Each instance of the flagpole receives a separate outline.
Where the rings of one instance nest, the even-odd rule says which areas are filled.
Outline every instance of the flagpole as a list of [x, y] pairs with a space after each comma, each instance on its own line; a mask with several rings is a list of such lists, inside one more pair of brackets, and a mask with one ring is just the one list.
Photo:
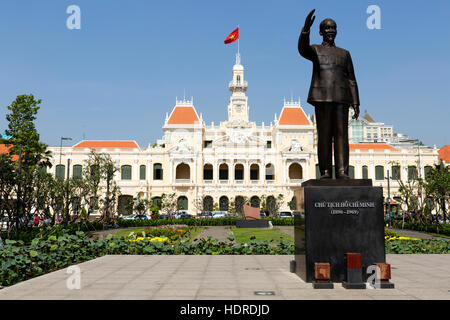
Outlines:
[[[240, 45], [239, 41], [240, 35], [238, 38], [238, 54], [240, 54], [239, 49], [240, 49]], [[238, 30], [239, 29], [239, 25], [237, 25]]]

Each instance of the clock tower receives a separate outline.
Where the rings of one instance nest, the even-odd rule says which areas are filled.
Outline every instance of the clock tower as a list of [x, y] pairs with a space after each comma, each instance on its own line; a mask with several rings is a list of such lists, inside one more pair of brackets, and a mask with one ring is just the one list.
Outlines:
[[248, 86], [247, 81], [244, 81], [244, 68], [241, 64], [240, 59], [240, 55], [238, 52], [236, 55], [236, 62], [233, 68], [232, 73], [233, 77], [229, 84], [229, 88], [232, 93], [231, 97], [229, 98], [228, 113], [228, 121], [234, 123], [240, 123], [249, 121], [249, 112], [248, 99], [245, 93]]

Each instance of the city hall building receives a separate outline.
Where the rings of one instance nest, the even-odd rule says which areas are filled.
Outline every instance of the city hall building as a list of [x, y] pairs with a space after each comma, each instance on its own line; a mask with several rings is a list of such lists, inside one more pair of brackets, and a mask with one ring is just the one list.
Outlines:
[[[285, 101], [279, 112], [268, 125], [254, 123], [249, 117], [249, 106], [246, 92], [248, 84], [244, 76], [244, 69], [238, 53], [232, 70], [232, 79], [228, 85], [231, 95], [227, 106], [228, 119], [217, 124], [206, 124], [201, 114], [196, 111], [193, 100], [178, 100], [169, 114], [162, 115], [164, 136], [157, 144], [142, 148], [134, 141], [82, 141], [70, 147], [49, 147], [54, 156], [51, 172], [57, 176], [67, 178], [67, 171], [71, 176], [80, 176], [92, 148], [97, 152], [110, 154], [118, 169], [115, 177], [121, 192], [118, 209], [120, 213], [126, 213], [125, 204], [131, 198], [142, 197], [158, 201], [162, 194], [176, 193], [179, 207], [195, 215], [199, 210], [199, 201], [211, 210], [214, 203], [221, 210], [228, 211], [231, 202], [240, 203], [246, 196], [253, 206], [258, 206], [262, 196], [271, 197], [284, 196], [283, 210], [288, 210], [296, 188], [304, 181], [318, 177], [315, 119], [306, 115], [299, 101]], [[398, 188], [398, 179], [406, 181], [412, 177], [425, 175], [428, 168], [437, 162], [438, 152], [437, 148], [418, 147], [410, 143], [399, 147], [386, 143], [362, 143], [350, 143], [350, 177], [373, 179], [373, 186], [383, 186], [385, 198], [388, 192], [387, 183], [388, 169], [391, 177], [390, 190], [392, 199]], [[360, 124], [350, 125], [350, 137], [352, 128], [356, 132]], [[353, 142], [360, 139], [349, 139]]]

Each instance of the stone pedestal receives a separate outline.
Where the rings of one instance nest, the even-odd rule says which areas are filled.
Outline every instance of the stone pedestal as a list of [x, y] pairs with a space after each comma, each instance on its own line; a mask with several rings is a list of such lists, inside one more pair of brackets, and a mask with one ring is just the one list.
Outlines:
[[351, 252], [360, 253], [362, 258], [362, 268], [363, 282], [367, 279], [366, 268], [375, 263], [385, 262], [384, 223], [382, 187], [372, 187], [371, 179], [352, 180], [309, 180], [303, 183], [301, 188], [294, 191], [297, 202], [297, 209], [302, 214], [295, 217], [295, 250], [296, 272], [305, 282], [312, 282], [314, 275], [314, 263], [319, 262], [328, 262], [330, 266], [330, 280], [334, 282], [341, 282], [346, 280], [345, 254]]

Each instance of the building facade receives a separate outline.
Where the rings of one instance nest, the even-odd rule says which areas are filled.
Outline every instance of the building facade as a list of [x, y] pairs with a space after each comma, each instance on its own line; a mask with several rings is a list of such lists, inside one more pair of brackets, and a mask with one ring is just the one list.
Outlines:
[[[177, 193], [179, 208], [194, 214], [211, 207], [211, 203], [220, 210], [227, 211], [232, 202], [241, 203], [244, 198], [248, 198], [253, 206], [258, 206], [262, 196], [275, 198], [282, 193], [284, 200], [281, 210], [289, 210], [294, 191], [303, 181], [316, 178], [318, 174], [314, 117], [307, 117], [299, 101], [285, 101], [280, 113], [267, 125], [254, 123], [249, 117], [250, 108], [246, 92], [248, 84], [244, 77], [244, 69], [238, 53], [232, 71], [232, 79], [227, 86], [231, 93], [228, 104], [228, 119], [217, 124], [206, 124], [201, 114], [197, 113], [192, 99], [177, 100], [171, 112], [167, 113], [162, 128], [164, 136], [157, 144], [142, 148], [134, 141], [82, 141], [70, 147], [49, 147], [54, 156], [52, 174], [63, 177], [80, 175], [92, 149], [98, 152], [110, 154], [119, 169], [114, 179], [118, 182], [121, 192], [119, 200], [119, 213], [125, 213], [125, 204], [131, 197], [142, 197], [158, 201], [162, 194]], [[394, 175], [390, 185], [391, 198], [399, 187], [395, 179], [407, 180], [414, 175], [424, 175], [427, 168], [437, 162], [438, 149], [423, 147], [419, 150], [395, 148], [389, 144], [375, 143], [355, 143], [350, 145], [350, 175], [354, 178], [371, 178], [374, 186], [383, 186], [387, 196], [387, 171]]]

